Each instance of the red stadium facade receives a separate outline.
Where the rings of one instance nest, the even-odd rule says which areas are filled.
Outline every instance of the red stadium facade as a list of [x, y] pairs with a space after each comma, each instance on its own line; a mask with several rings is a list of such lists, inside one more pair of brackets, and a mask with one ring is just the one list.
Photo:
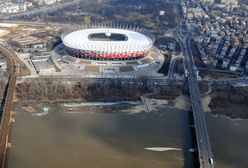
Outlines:
[[69, 55], [74, 57], [77, 58], [83, 59], [104, 60], [132, 60], [139, 59], [145, 57], [151, 52], [148, 51], [134, 52], [126, 53], [128, 52], [120, 53], [99, 53], [92, 51], [83, 51], [77, 50], [70, 48], [66, 47], [66, 50]]

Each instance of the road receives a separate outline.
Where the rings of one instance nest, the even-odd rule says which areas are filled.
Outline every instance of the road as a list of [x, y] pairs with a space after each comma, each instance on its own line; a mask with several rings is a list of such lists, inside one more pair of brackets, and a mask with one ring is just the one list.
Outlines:
[[194, 117], [195, 127], [196, 132], [197, 144], [199, 159], [199, 163], [201, 168], [214, 168], [212, 151], [211, 150], [210, 141], [208, 133], [207, 125], [206, 124], [205, 113], [203, 109], [202, 101], [200, 93], [196, 75], [196, 69], [193, 61], [192, 52], [190, 46], [190, 38], [188, 34], [182, 41], [182, 49], [185, 56], [185, 64], [187, 69], [189, 73], [187, 78], [189, 87], [190, 94], [192, 102], [192, 108]]
[[46, 7], [38, 8], [40, 9], [35, 9], [31, 11], [28, 11], [12, 15], [3, 16], [2, 18], [6, 20], [11, 19], [17, 19], [22, 17], [33, 16], [44, 14], [50, 13], [53, 12], [60, 10], [62, 10], [69, 7], [74, 6], [76, 6], [80, 4], [83, 0], [73, 0], [73, 1], [62, 3], [59, 4]]
[[196, 72], [197, 74], [197, 69], [194, 63], [193, 58], [193, 57], [190, 45], [190, 39], [191, 35], [192, 34], [188, 33], [188, 29], [184, 30], [185, 25], [184, 27], [183, 20], [184, 16], [181, 5], [178, 5], [178, 7], [181, 11], [179, 31], [182, 30], [187, 32], [186, 36], [182, 39], [178, 34], [177, 36], [183, 53], [185, 57], [184, 60], [185, 70], [186, 68], [188, 72], [187, 77], [192, 105], [193, 114], [195, 127], [196, 136], [197, 144], [197, 148], [199, 160], [199, 164], [200, 168], [214, 168], [213, 154], [212, 153], [208, 131], [206, 123], [205, 113], [203, 107], [202, 101], [198, 84], [197, 77]]
[[35, 22], [36, 21], [31, 22], [33, 21], [28, 21], [12, 20], [1, 20], [1, 23], [14, 24], [28, 26], [42, 26], [46, 27], [51, 26], [56, 27], [54, 26], [61, 27], [77, 26], [81, 26], [81, 24], [71, 23], [65, 23], [53, 22], [45, 21], [47, 22], [43, 21]]
[[183, 85], [183, 84], [185, 80], [172, 80], [165, 78], [160, 78], [162, 79], [156, 78], [143, 79], [139, 78], [92, 78], [80, 76], [75, 76], [43, 76], [35, 77], [31, 76], [23, 77], [19, 77], [17, 78], [18, 82], [20, 82], [26, 80], [49, 80], [49, 79], [62, 81], [79, 82], [77, 81], [92, 82], [98, 83], [107, 82], [112, 82], [124, 84], [133, 85], [141, 85], [146, 84], [152, 86], [164, 86], [173, 84], [174, 85]]
[[1, 168], [4, 168], [5, 166], [6, 150], [7, 152], [8, 140], [9, 132], [11, 117], [12, 113], [13, 103], [15, 92], [15, 88], [18, 74], [19, 70], [19, 62], [17, 57], [11, 49], [9, 49], [1, 45], [0, 46], [0, 50], [10, 61], [10, 68], [11, 70], [8, 83], [7, 86], [7, 93], [5, 97], [4, 98], [4, 107], [1, 120], [0, 129], [0, 139], [1, 137], [0, 146], [0, 164]]
[[174, 78], [175, 68], [176, 61], [183, 58], [182, 55], [178, 55], [176, 56], [172, 56], [170, 63], [169, 70], [168, 71], [168, 75], [167, 75], [169, 79], [173, 79]]

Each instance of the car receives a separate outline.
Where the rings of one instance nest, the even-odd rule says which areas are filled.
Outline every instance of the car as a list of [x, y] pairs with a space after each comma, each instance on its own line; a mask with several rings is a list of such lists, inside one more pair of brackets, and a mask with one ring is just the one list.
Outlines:
[[211, 164], [215, 163], [213, 162], [213, 158], [210, 158], [209, 161], [210, 165]]

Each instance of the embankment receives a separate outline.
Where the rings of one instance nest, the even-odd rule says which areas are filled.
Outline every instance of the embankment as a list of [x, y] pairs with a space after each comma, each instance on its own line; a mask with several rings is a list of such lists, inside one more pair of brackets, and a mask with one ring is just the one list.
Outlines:
[[15, 101], [32, 102], [47, 102], [52, 101], [63, 102], [100, 101], [112, 101], [135, 100], [140, 99], [140, 97], [150, 93], [155, 93], [151, 96], [158, 98], [175, 99], [175, 97], [179, 96], [182, 90], [182, 85], [171, 84], [167, 86], [149, 86], [146, 82], [142, 82], [138, 84], [133, 83], [133, 84], [122, 83], [121, 81], [115, 80], [110, 80], [102, 82], [98, 82], [93, 80], [84, 80], [80, 79], [72, 81], [65, 80], [45, 79], [25, 79], [25, 80], [17, 84]]
[[212, 91], [210, 95], [211, 97], [211, 101], [209, 105], [211, 112], [215, 114], [223, 115], [227, 116], [231, 118], [243, 118], [248, 119], [248, 87], [236, 87], [229, 85], [217, 85], [212, 87]]

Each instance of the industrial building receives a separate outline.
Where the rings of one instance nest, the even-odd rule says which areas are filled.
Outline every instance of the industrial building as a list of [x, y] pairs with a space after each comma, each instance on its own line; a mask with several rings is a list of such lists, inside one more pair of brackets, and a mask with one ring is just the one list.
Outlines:
[[47, 41], [44, 40], [36, 37], [30, 36], [27, 36], [23, 37], [19, 37], [12, 40], [12, 42], [14, 46], [17, 50], [21, 50], [25, 52], [29, 52], [36, 51], [45, 50], [47, 45]]

